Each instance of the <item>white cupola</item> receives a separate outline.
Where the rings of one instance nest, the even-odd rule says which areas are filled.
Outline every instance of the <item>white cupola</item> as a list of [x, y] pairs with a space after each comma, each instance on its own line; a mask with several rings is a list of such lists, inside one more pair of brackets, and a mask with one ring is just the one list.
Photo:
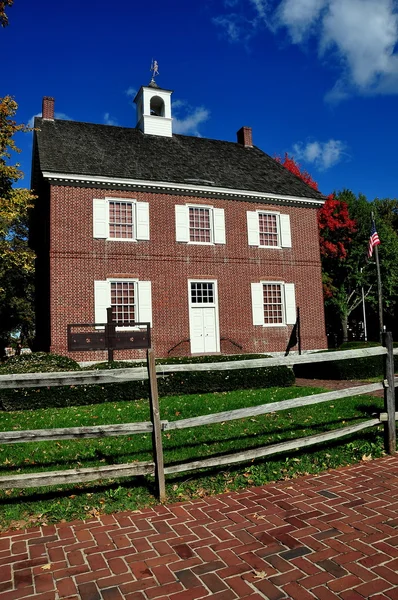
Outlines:
[[137, 123], [136, 127], [146, 134], [157, 135], [168, 137], [172, 137], [171, 97], [172, 91], [159, 88], [153, 79], [148, 86], [142, 86], [138, 92], [134, 100], [137, 107]]

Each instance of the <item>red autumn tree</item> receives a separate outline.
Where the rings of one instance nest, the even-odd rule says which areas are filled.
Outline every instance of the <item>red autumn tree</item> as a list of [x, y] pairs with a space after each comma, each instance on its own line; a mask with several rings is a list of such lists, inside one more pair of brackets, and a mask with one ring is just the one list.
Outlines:
[[[350, 218], [347, 202], [337, 200], [335, 196], [332, 192], [327, 198], [323, 206], [318, 212], [318, 219], [320, 243], [320, 249], [322, 257], [326, 259], [330, 258], [344, 260], [347, 255], [347, 250], [351, 240], [351, 236], [356, 230], [356, 224], [354, 220]], [[307, 171], [302, 170], [297, 162], [285, 152], [284, 160], [277, 156], [276, 160], [291, 172], [314, 189], [318, 191], [318, 185]]]

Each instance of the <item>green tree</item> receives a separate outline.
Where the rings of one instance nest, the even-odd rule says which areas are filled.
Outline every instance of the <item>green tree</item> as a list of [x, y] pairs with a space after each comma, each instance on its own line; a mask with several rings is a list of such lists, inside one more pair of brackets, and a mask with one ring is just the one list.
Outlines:
[[363, 287], [367, 305], [373, 307], [377, 312], [378, 298], [377, 274], [374, 259], [367, 260], [367, 253], [371, 224], [371, 212], [375, 215], [376, 227], [381, 243], [379, 247], [380, 264], [383, 292], [384, 313], [390, 316], [394, 314], [398, 289], [398, 236], [392, 224], [391, 213], [392, 201], [377, 201], [369, 202], [363, 194], [355, 195], [351, 190], [344, 190], [335, 195], [339, 200], [347, 203], [350, 216], [356, 223], [356, 229], [353, 233], [346, 257], [344, 261], [323, 258], [323, 273], [328, 282], [330, 293], [325, 300], [326, 307], [335, 311], [340, 320], [343, 334], [343, 340], [347, 339], [349, 317], [361, 303]]
[[13, 139], [16, 133], [30, 131], [28, 127], [22, 124], [18, 124], [14, 119], [17, 109], [17, 104], [14, 99], [9, 96], [0, 99], [0, 351], [9, 340], [11, 332], [19, 330], [23, 341], [33, 334], [34, 321], [33, 302], [34, 268], [34, 255], [28, 246], [28, 210], [32, 207], [35, 196], [27, 189], [13, 187], [23, 176], [18, 163], [11, 165], [10, 161], [12, 152], [20, 152]]

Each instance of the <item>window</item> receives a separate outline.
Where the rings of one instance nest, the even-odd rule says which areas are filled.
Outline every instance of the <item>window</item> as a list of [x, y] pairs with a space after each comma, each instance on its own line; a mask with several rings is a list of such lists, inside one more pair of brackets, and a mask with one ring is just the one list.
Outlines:
[[114, 321], [121, 323], [135, 322], [136, 305], [135, 307], [135, 282], [110, 282], [112, 317]]
[[133, 208], [134, 206], [131, 202], [109, 201], [109, 237], [111, 238], [134, 239], [134, 229]]
[[283, 248], [292, 247], [290, 221], [290, 216], [286, 214], [282, 214], [275, 212], [268, 212], [259, 210], [257, 211], [247, 211], [247, 220], [248, 242], [249, 246], [254, 246], [268, 248]]
[[152, 305], [151, 282], [132, 279], [109, 279], [101, 281], [94, 281], [94, 288], [95, 318], [95, 323], [102, 324], [106, 323], [107, 319], [107, 308], [112, 307], [112, 316], [114, 320], [120, 323], [143, 322], [152, 322]]
[[264, 324], [283, 324], [283, 313], [282, 290], [282, 285], [275, 283], [271, 284], [265, 283], [263, 284], [263, 295], [264, 317]]
[[93, 237], [117, 241], [126, 241], [149, 240], [149, 203], [126, 199], [109, 198], [105, 199], [93, 199]]
[[214, 283], [206, 282], [191, 282], [191, 304], [214, 304]]
[[259, 246], [279, 246], [278, 231], [278, 220], [276, 214], [262, 213], [258, 213], [259, 225]]
[[291, 283], [268, 281], [251, 284], [253, 324], [265, 326], [281, 326], [296, 323], [296, 317], [295, 285]]
[[189, 207], [189, 234], [191, 242], [208, 243], [212, 242], [211, 214], [209, 208], [193, 207]]
[[209, 206], [193, 205], [175, 205], [176, 227], [176, 241], [197, 244], [225, 244], [225, 218], [224, 209], [220, 209]]

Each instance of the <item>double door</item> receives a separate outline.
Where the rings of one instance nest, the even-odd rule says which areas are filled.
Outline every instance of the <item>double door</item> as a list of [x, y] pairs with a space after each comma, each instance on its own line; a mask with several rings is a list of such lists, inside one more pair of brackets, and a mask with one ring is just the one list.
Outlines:
[[191, 354], [215, 353], [220, 351], [220, 344], [218, 322], [217, 281], [189, 281], [189, 304]]

